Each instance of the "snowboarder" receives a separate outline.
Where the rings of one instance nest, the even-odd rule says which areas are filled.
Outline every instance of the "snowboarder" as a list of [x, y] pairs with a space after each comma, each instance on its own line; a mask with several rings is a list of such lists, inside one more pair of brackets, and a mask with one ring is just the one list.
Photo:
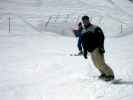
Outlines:
[[76, 37], [78, 37], [78, 41], [77, 45], [79, 52], [77, 55], [82, 55], [83, 54], [82, 47], [82, 36], [81, 32], [83, 28], [82, 25], [81, 21], [80, 23], [79, 21], [78, 28], [79, 29], [74, 29], [73, 32]]
[[101, 28], [92, 24], [91, 23], [88, 16], [84, 16], [83, 15], [82, 20], [84, 26], [82, 30], [82, 35], [83, 33], [82, 39], [83, 51], [83, 55], [86, 60], [87, 58], [87, 53], [90, 52], [91, 58], [94, 64], [99, 71], [100, 71], [101, 75], [99, 77], [100, 79], [104, 79], [106, 81], [110, 81], [114, 79], [114, 74], [112, 69], [105, 63], [104, 54], [105, 53], [104, 46], [104, 40], [105, 38], [103, 32]]

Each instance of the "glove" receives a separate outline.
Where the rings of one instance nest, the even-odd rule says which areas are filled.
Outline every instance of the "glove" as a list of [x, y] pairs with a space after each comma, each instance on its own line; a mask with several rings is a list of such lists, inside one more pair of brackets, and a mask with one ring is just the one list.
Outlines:
[[87, 54], [84, 53], [83, 55], [86, 60], [88, 58], [87, 55]]
[[105, 52], [104, 48], [99, 48], [99, 52], [101, 55], [105, 53]]

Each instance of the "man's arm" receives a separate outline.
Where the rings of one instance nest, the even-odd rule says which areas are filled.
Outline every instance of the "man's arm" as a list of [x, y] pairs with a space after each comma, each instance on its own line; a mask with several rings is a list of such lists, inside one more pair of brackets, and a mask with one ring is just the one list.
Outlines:
[[83, 55], [86, 60], [87, 58], [87, 52], [88, 54], [87, 49], [87, 38], [86, 34], [87, 36], [86, 32], [84, 35], [83, 33], [82, 41], [83, 39], [82, 43], [83, 49]]
[[74, 29], [71, 31], [74, 33], [75, 37], [78, 37], [78, 30]]
[[99, 51], [102, 55], [105, 51], [104, 48], [104, 38], [105, 40], [104, 34], [101, 28], [99, 27], [97, 27], [95, 32], [96, 34], [97, 46], [99, 47]]

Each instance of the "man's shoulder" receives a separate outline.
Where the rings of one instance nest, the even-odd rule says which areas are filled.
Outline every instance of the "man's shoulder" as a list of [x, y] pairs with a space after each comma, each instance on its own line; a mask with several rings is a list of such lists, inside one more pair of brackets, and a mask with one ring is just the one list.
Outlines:
[[99, 29], [100, 27], [97, 25], [92, 24], [92, 26], [91, 27], [95, 29]]
[[96, 25], [92, 25], [94, 24], [91, 25], [87, 28], [83, 28], [82, 33], [86, 33], [91, 32], [93, 33], [97, 28], [100, 28]]

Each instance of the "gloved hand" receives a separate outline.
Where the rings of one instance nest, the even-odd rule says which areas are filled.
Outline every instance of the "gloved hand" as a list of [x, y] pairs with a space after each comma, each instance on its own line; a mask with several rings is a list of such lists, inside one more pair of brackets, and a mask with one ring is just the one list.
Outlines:
[[99, 52], [101, 55], [105, 53], [105, 52], [104, 48], [99, 48]]
[[88, 58], [87, 55], [87, 54], [84, 53], [83, 55], [86, 60]]

